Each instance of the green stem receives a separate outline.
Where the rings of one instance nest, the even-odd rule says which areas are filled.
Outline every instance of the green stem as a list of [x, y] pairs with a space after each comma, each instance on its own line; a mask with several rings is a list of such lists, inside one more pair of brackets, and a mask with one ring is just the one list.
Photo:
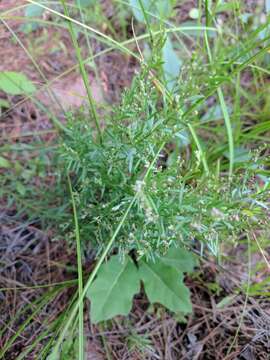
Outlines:
[[151, 28], [149, 20], [148, 15], [145, 10], [143, 5], [142, 0], [139, 0], [140, 7], [143, 13], [144, 18], [146, 22], [146, 24], [149, 34], [151, 44], [153, 45], [153, 38], [151, 30]]
[[209, 169], [205, 155], [205, 153], [203, 151], [200, 143], [196, 133], [192, 125], [190, 123], [187, 125], [193, 138], [198, 150], [200, 155], [200, 159], [202, 159], [203, 166], [207, 176], [208, 174], [209, 176]]
[[[78, 291], [79, 297], [82, 295], [83, 291], [83, 274], [82, 267], [81, 248], [80, 233], [77, 212], [76, 205], [69, 174], [67, 176], [69, 189], [71, 197], [75, 227], [76, 244], [77, 256], [78, 278]], [[83, 301], [80, 303], [79, 310], [79, 360], [83, 360], [84, 358], [84, 333], [83, 310], [84, 304]]]
[[[232, 127], [230, 118], [229, 113], [227, 108], [221, 86], [217, 87], [217, 92], [221, 108], [224, 118], [225, 125], [227, 133], [229, 150], [229, 179], [231, 179], [233, 174], [234, 156], [234, 143]], [[210, 64], [213, 70], [213, 59], [209, 43], [207, 30], [205, 30], [204, 34], [206, 47], [209, 60]], [[209, 17], [208, 1], [206, 0], [206, 15]], [[209, 18], [208, 21], [209, 23]], [[207, 25], [208, 27], [208, 22]]]
[[[131, 209], [140, 194], [137, 192], [134, 196], [126, 210], [114, 233], [98, 261], [94, 269], [89, 277], [87, 282], [82, 292], [70, 313], [70, 315], [66, 322], [65, 326], [58, 339], [56, 343], [53, 352], [53, 356], [59, 354], [59, 349], [61, 344], [65, 337], [65, 335], [73, 320], [77, 313], [78, 309], [89, 289], [103, 262], [107, 256], [113, 244], [125, 221]], [[153, 167], [156, 162], [160, 152], [164, 148], [165, 143], [163, 142], [147, 170], [144, 176], [143, 181], [145, 181]]]
[[76, 52], [76, 56], [78, 60], [80, 71], [84, 84], [86, 90], [90, 108], [98, 133], [100, 142], [102, 142], [102, 134], [100, 126], [96, 109], [91, 89], [90, 89], [88, 76], [86, 71], [81, 53], [81, 50], [78, 43], [76, 36], [74, 32], [72, 21], [70, 21], [70, 19], [68, 9], [65, 3], [65, 0], [61, 0], [64, 9], [64, 13], [68, 21], [69, 31], [71, 36], [72, 42]]

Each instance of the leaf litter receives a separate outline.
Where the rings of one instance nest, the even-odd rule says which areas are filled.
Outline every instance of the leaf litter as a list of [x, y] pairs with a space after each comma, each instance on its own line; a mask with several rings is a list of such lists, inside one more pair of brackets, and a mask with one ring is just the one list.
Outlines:
[[[198, 278], [187, 277], [187, 283], [191, 291], [194, 313], [186, 318], [174, 315], [161, 307], [150, 307], [143, 290], [135, 297], [132, 310], [128, 317], [118, 317], [105, 326], [99, 326], [85, 323], [89, 359], [107, 359], [106, 350], [113, 359], [220, 359], [268, 359], [270, 350], [269, 338], [270, 324], [269, 301], [262, 297], [248, 301], [238, 335], [231, 354], [227, 354], [227, 350], [233, 340], [238, 328], [245, 301], [245, 295], [238, 294], [222, 307], [216, 306], [231, 292], [221, 285], [221, 294], [214, 294], [204, 286], [205, 282], [214, 281], [219, 271], [212, 263], [205, 263], [204, 273]], [[1, 339], [0, 348], [2, 348], [26, 318], [26, 313], [16, 320], [15, 315], [44, 294], [46, 289], [32, 287], [56, 283], [76, 279], [76, 255], [69, 249], [65, 249], [65, 243], [52, 242], [49, 234], [44, 234], [41, 224], [29, 222], [26, 218], [16, 216], [16, 209], [8, 210], [3, 205], [0, 216], [0, 257], [1, 261], [0, 284], [0, 303], [1, 322], [5, 329]], [[76, 285], [72, 285], [58, 294], [25, 329], [15, 341], [12, 347], [6, 355], [7, 360], [15, 358], [48, 327], [45, 320], [49, 317], [51, 322], [68, 307], [70, 297], [76, 292]], [[136, 64], [126, 64], [126, 60], [122, 58], [118, 67], [119, 57], [111, 55], [102, 60], [105, 69], [102, 74], [104, 90], [114, 103], [117, 99], [116, 83], [122, 89], [132, 77]], [[37, 116], [36, 123], [41, 124], [46, 120], [31, 103], [16, 106], [17, 100], [14, 109], [8, 113], [8, 119], [14, 121], [13, 129], [17, 126], [15, 139], [20, 138], [23, 132], [29, 129], [34, 117]], [[48, 67], [47, 73], [52, 73], [55, 77], [55, 69], [52, 62], [45, 61]], [[21, 57], [18, 61], [18, 67], [31, 68], [28, 58], [27, 65]], [[93, 265], [93, 258], [89, 257], [85, 266], [88, 273]], [[36, 348], [27, 358], [35, 360], [40, 348]], [[114, 79], [109, 70], [113, 64], [114, 70]], [[66, 271], [62, 264], [70, 266], [70, 272]], [[45, 344], [50, 335], [49, 332], [42, 344]], [[7, 120], [3, 126], [11, 127]], [[126, 67], [126, 73], [122, 71], [124, 63]], [[26, 285], [33, 288], [22, 289]], [[13, 53], [13, 48], [10, 53], [7, 48], [7, 54]], [[237, 284], [240, 278], [235, 278]]]

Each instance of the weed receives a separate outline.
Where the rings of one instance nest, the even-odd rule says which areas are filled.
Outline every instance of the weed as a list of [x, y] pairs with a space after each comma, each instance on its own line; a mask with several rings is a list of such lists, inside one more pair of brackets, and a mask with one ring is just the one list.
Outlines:
[[[55, 211], [50, 213], [52, 205], [48, 204], [43, 219], [58, 228], [72, 246], [76, 243], [77, 251], [79, 287], [78, 298], [73, 303], [51, 355], [57, 359], [59, 349], [79, 310], [79, 355], [83, 358], [83, 305], [86, 294], [92, 301], [92, 319], [96, 322], [109, 319], [115, 315], [129, 313], [133, 295], [139, 291], [140, 280], [151, 303], [159, 302], [172, 311], [187, 313], [191, 310], [189, 292], [183, 283], [183, 273], [193, 271], [194, 264], [189, 251], [201, 256], [215, 258], [221, 265], [226, 255], [226, 248], [237, 245], [240, 237], [250, 239], [255, 230], [260, 231], [266, 228], [269, 209], [269, 165], [268, 142], [269, 125], [267, 100], [269, 92], [264, 95], [260, 89], [268, 89], [263, 74], [269, 74], [267, 59], [269, 48], [268, 21], [255, 26], [241, 21], [240, 6], [225, 7], [231, 18], [227, 27], [220, 13], [224, 11], [221, 5], [206, 1], [191, 13], [199, 20], [189, 26], [177, 27], [168, 20], [175, 2], [168, 2], [169, 8], [162, 7], [162, 2], [130, 1], [133, 14], [140, 25], [133, 27], [133, 38], [121, 42], [71, 17], [72, 12], [63, 0], [64, 15], [58, 7], [54, 9], [42, 4], [40, 6], [68, 23], [79, 66], [87, 91], [90, 112], [68, 114], [66, 123], [50, 155], [55, 174], [55, 190], [50, 190], [50, 196], [55, 200]], [[79, 27], [88, 41], [87, 33], [129, 56], [134, 56], [141, 66], [129, 89], [125, 90], [120, 103], [102, 115], [102, 129], [99, 112], [93, 100], [76, 32]], [[87, 253], [90, 249], [96, 253], [97, 265], [84, 285], [83, 283], [81, 252]], [[14, 189], [11, 179], [15, 171], [8, 166], [3, 166], [8, 168], [3, 184], [8, 189]], [[20, 186], [16, 200], [23, 198], [29, 201], [29, 193]], [[79, 5], [80, 16], [83, 22], [90, 13]], [[141, 26], [145, 26], [148, 33], [136, 36]], [[130, 345], [134, 347], [140, 341], [134, 335]], [[39, 190], [35, 189], [39, 203], [43, 198]], [[34, 209], [23, 206], [29, 217]], [[125, 17], [132, 12], [128, 6], [123, 13]], [[139, 55], [131, 48], [130, 44], [136, 44]], [[9, 159], [1, 157], [2, 164], [9, 164]], [[170, 302], [164, 295], [171, 290]], [[120, 21], [122, 28], [126, 25], [126, 18]], [[248, 289], [256, 293], [249, 280]], [[118, 5], [122, 9], [126, 3], [121, 1]], [[245, 302], [246, 307], [249, 294], [248, 290]], [[212, 286], [213, 290], [219, 291], [219, 287]], [[173, 255], [180, 251], [178, 259]], [[147, 340], [143, 346], [149, 347]]]

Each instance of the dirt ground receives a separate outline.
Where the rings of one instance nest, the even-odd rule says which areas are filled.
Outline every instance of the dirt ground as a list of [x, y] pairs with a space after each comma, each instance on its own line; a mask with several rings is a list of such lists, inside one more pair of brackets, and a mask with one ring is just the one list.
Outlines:
[[[135, 298], [132, 313], [127, 319], [120, 317], [112, 322], [107, 328], [93, 325], [85, 320], [88, 355], [88, 360], [108, 359], [108, 352], [112, 359], [123, 360], [151, 359], [178, 360], [237, 359], [242, 360], [269, 359], [270, 347], [270, 320], [269, 303], [263, 298], [246, 301], [245, 295], [240, 293], [230, 298], [232, 292], [242, 281], [240, 274], [244, 271], [240, 262], [233, 269], [230, 263], [226, 272], [210, 262], [205, 260], [200, 276], [188, 278], [187, 283], [191, 290], [194, 313], [185, 320], [173, 315], [159, 307], [150, 310], [143, 292]], [[27, 305], [32, 306], [44, 293], [43, 285], [67, 282], [67, 286], [53, 298], [15, 340], [11, 351], [7, 353], [5, 359], [13, 360], [45, 330], [47, 321], [52, 322], [67, 308], [70, 298], [75, 294], [76, 288], [73, 281], [76, 277], [76, 254], [69, 249], [64, 241], [51, 242], [51, 232], [44, 232], [38, 224], [29, 223], [23, 218], [21, 224], [14, 216], [15, 209], [9, 209], [0, 207], [0, 260], [1, 264], [0, 277], [0, 322], [4, 332], [0, 339], [0, 349], [9, 341], [28, 314], [26, 310]], [[78, 70], [76, 58], [68, 32], [64, 29], [56, 30], [51, 27], [41, 28], [26, 36], [21, 30], [21, 21], [13, 18], [0, 23], [0, 71], [22, 71], [41, 89], [38, 93], [38, 100], [46, 107], [54, 111], [60, 119], [64, 121], [64, 112], [71, 108], [78, 108], [86, 101], [86, 92]], [[96, 63], [100, 79], [97, 79], [91, 66], [87, 66], [89, 81], [94, 97], [99, 104], [112, 104], [119, 101], [121, 91], [129, 85], [137, 65], [134, 60], [114, 51], [98, 59]], [[47, 115], [38, 109], [31, 99], [8, 96], [11, 107], [2, 113], [0, 124], [1, 142], [11, 141], [18, 142], [28, 130], [35, 131], [53, 128]], [[26, 2], [22, 0], [1, 0], [0, 5], [0, 14]], [[145, 339], [143, 354], [136, 344], [134, 332]], [[204, 285], [218, 282], [221, 290], [215, 293]], [[54, 102], [44, 88], [45, 83], [50, 83], [50, 88], [58, 101]], [[104, 48], [94, 40], [92, 43], [94, 55]], [[92, 269], [93, 263], [90, 258], [84, 266], [86, 275]], [[27, 355], [27, 359], [37, 359], [39, 348]], [[87, 50], [84, 37], [80, 35], [79, 42]], [[39, 69], [35, 65], [23, 47], [27, 48]], [[16, 313], [22, 312], [25, 318], [16, 319]], [[185, 7], [181, 16], [187, 16], [189, 7]], [[22, 15], [20, 10], [11, 15]], [[5, 94], [0, 93], [0, 98], [7, 98]], [[222, 305], [221, 300], [226, 298], [228, 300]], [[46, 337], [41, 344], [46, 344]]]
[[[60, 118], [64, 111], [71, 109], [78, 108], [87, 101], [86, 91], [78, 69], [78, 64], [73, 46], [68, 31], [64, 29], [44, 26], [31, 33], [25, 34], [22, 30], [22, 20], [15, 17], [22, 16], [22, 9], [8, 14], [11, 18], [0, 22], [0, 40], [1, 54], [0, 71], [22, 71], [34, 82], [38, 89], [37, 99], [45, 106], [56, 112]], [[86, 66], [93, 97], [99, 103], [107, 102], [111, 103], [117, 101], [123, 88], [129, 85], [136, 66], [134, 61], [115, 52], [111, 52], [101, 58], [97, 58], [96, 63], [100, 79], [96, 79], [92, 66]], [[12, 104], [11, 110], [5, 112], [1, 117], [3, 119], [12, 112], [16, 119], [23, 113], [24, 121], [27, 116], [29, 122], [38, 122], [38, 118], [42, 116], [41, 122], [44, 123], [44, 117], [33, 107], [31, 102], [13, 97], [9, 99]], [[5, 0], [0, 2], [0, 13], [19, 7], [27, 2], [20, 0]], [[83, 58], [88, 57], [86, 40], [80, 35], [79, 41], [83, 50]], [[96, 54], [104, 49], [94, 39], [91, 44], [93, 53]], [[1, 124], [1, 127], [8, 126], [10, 132], [11, 124]], [[45, 13], [44, 18], [50, 20], [49, 14]], [[4, 98], [4, 94], [0, 92], [0, 97]], [[49, 87], [51, 94], [45, 89]], [[15, 131], [18, 132], [18, 126]]]

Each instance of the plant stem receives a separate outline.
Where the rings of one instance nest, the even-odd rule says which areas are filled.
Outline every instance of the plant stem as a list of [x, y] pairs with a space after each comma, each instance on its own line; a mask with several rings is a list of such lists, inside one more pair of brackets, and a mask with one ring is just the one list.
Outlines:
[[[69, 31], [71, 36], [72, 42], [76, 52], [76, 56], [78, 60], [79, 64], [80, 71], [84, 84], [86, 90], [90, 108], [98, 133], [99, 137], [99, 140], [102, 144], [102, 133], [96, 109], [95, 104], [93, 97], [92, 92], [90, 88], [88, 76], [85, 67], [81, 54], [81, 50], [78, 43], [76, 36], [74, 32], [72, 21], [68, 21]], [[68, 9], [65, 3], [65, 0], [61, 0], [62, 6], [63, 4], [64, 12], [65, 16], [69, 19], [69, 14]]]
[[[132, 207], [139, 196], [139, 192], [136, 192], [125, 212], [114, 233], [98, 261], [94, 269], [89, 277], [87, 282], [82, 292], [70, 313], [70, 315], [66, 322], [65, 326], [58, 339], [56, 343], [53, 352], [54, 356], [55, 355], [59, 354], [59, 349], [61, 344], [64, 339], [65, 335], [75, 316], [81, 303], [83, 302], [84, 298], [100, 268], [100, 267], [108, 254], [114, 242], [126, 219]], [[153, 167], [158, 157], [160, 152], [164, 148], [165, 143], [163, 142], [155, 155], [144, 176], [142, 181], [145, 181]]]
[[[77, 256], [78, 278], [78, 290], [79, 298], [82, 294], [83, 290], [83, 273], [82, 269], [81, 248], [80, 233], [78, 220], [76, 206], [70, 178], [69, 173], [67, 176], [69, 189], [71, 197], [75, 227], [76, 244]], [[84, 332], [83, 311], [84, 305], [83, 301], [80, 302], [79, 311], [79, 360], [83, 360], [84, 358]]]

